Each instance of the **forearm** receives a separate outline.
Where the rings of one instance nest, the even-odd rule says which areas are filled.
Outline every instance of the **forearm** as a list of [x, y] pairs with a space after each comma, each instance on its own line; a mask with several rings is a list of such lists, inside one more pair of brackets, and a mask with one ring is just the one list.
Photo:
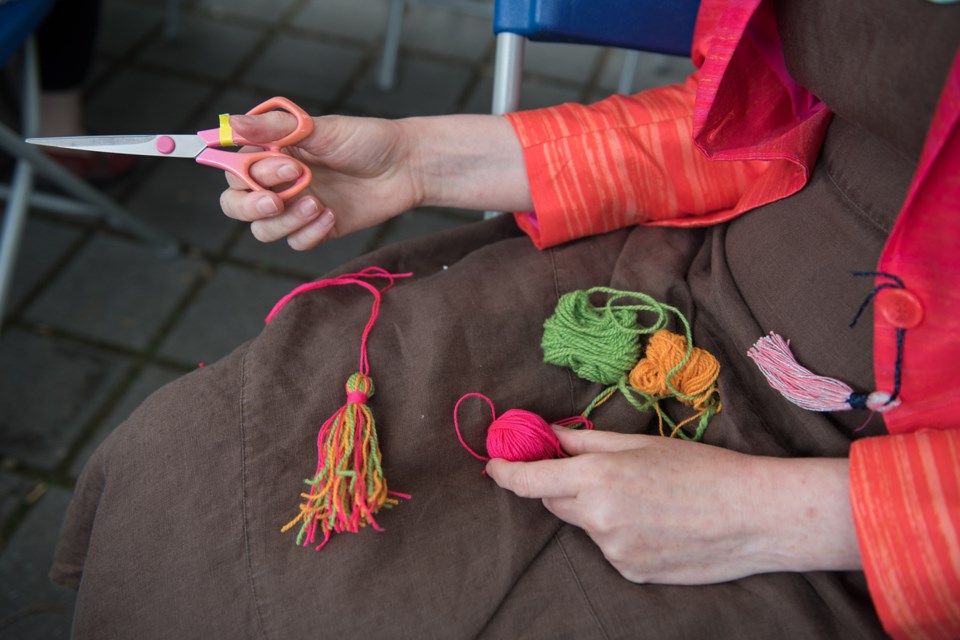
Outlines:
[[859, 570], [862, 565], [849, 497], [849, 463], [848, 459], [818, 458], [784, 459], [776, 458], [755, 458], [752, 463], [757, 467], [756, 482], [751, 501], [756, 505], [755, 538], [759, 543], [755, 552], [764, 570], [802, 571], [831, 570]]
[[463, 208], [479, 210], [522, 211], [533, 208], [524, 162], [523, 152], [514, 130], [506, 118], [492, 115], [451, 115], [433, 117], [411, 118], [399, 121], [409, 142], [410, 171], [419, 186], [418, 200], [421, 205]]

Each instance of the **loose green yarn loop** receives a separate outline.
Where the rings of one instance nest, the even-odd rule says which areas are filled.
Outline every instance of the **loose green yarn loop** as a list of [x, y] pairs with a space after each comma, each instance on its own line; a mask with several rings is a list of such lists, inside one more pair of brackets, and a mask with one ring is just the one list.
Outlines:
[[636, 314], [627, 309], [609, 306], [595, 307], [590, 302], [590, 294], [598, 290], [574, 291], [562, 296], [553, 315], [545, 321], [541, 345], [546, 363], [570, 368], [580, 377], [593, 382], [609, 385], [615, 384], [638, 360], [640, 352], [639, 335]]
[[[720, 366], [712, 355], [694, 347], [689, 323], [677, 308], [662, 303], [643, 293], [623, 291], [605, 287], [596, 287], [588, 290], [573, 291], [561, 296], [554, 314], [545, 321], [541, 343], [546, 363], [569, 368], [585, 380], [601, 384], [605, 387], [581, 414], [586, 417], [619, 390], [631, 406], [640, 412], [656, 410], [662, 434], [667, 426], [672, 436], [700, 441], [709, 419], [721, 409], [715, 383]], [[660, 407], [660, 400], [673, 398], [696, 409], [697, 415], [676, 424]], [[683, 327], [679, 335], [665, 329], [673, 315]], [[695, 422], [695, 433], [691, 438], [680, 427]], [[645, 355], [641, 346], [641, 336], [651, 335]], [[606, 296], [606, 302], [598, 306], [590, 302], [601, 295]], [[642, 324], [639, 319], [653, 315], [650, 324]]]

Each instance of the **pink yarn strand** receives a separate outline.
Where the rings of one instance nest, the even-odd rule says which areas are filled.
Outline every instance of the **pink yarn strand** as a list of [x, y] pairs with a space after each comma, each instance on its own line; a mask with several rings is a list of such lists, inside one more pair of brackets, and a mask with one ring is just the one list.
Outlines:
[[[359, 371], [365, 375], [369, 375], [369, 363], [367, 349], [368, 339], [378, 316], [382, 298], [381, 294], [393, 287], [397, 279], [411, 277], [413, 273], [391, 273], [379, 267], [367, 267], [359, 272], [350, 274], [344, 274], [334, 278], [307, 283], [300, 285], [284, 296], [276, 303], [265, 319], [265, 323], [269, 324], [285, 305], [298, 295], [311, 291], [325, 288], [331, 286], [339, 286], [352, 284], [361, 286], [369, 291], [374, 297], [370, 317], [365, 326], [361, 336], [360, 361]], [[383, 278], [389, 281], [380, 289], [363, 279]]]
[[790, 349], [789, 341], [772, 332], [767, 336], [762, 337], [748, 351], [748, 355], [756, 364], [770, 385], [792, 402], [805, 409], [817, 411], [838, 411], [850, 408], [848, 400], [853, 391], [850, 386], [838, 380], [817, 375], [798, 364]]
[[490, 458], [479, 454], [470, 447], [465, 441], [459, 426], [458, 417], [459, 409], [462, 403], [469, 398], [475, 397], [484, 400], [489, 406], [491, 411], [492, 419], [495, 420], [496, 416], [494, 405], [490, 399], [482, 394], [476, 393], [467, 393], [455, 405], [453, 418], [456, 434], [460, 443], [464, 449], [477, 459], [483, 461], [489, 461]]
[[816, 374], [799, 364], [791, 351], [788, 340], [772, 332], [767, 336], [760, 338], [747, 352], [748, 357], [755, 362], [769, 384], [791, 402], [807, 410], [826, 412], [850, 410], [855, 407], [850, 403], [855, 396], [859, 396], [863, 404], [856, 408], [865, 407], [875, 411], [882, 412], [897, 407], [899, 401], [889, 402], [890, 394], [876, 390], [869, 394], [856, 394], [853, 388], [840, 380]]
[[[531, 461], [567, 457], [551, 425], [538, 415], [521, 409], [510, 409], [498, 417], [492, 402], [488, 397], [478, 393], [469, 393], [460, 398], [454, 409], [454, 425], [456, 433], [462, 447], [478, 460], [487, 461], [492, 458], [501, 458], [511, 461]], [[460, 428], [458, 416], [461, 404], [466, 400], [474, 397], [482, 399], [490, 407], [492, 422], [487, 431], [486, 446], [489, 457], [479, 454], [465, 442]], [[582, 416], [575, 416], [554, 423], [563, 426], [582, 424], [588, 429], [594, 428], [592, 422]]]

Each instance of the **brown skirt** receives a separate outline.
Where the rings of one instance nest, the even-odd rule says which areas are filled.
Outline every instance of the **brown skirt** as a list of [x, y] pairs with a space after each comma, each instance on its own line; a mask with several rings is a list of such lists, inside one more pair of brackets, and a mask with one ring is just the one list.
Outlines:
[[[790, 338], [803, 364], [864, 389], [872, 389], [870, 320], [852, 330], [847, 325], [872, 285], [850, 273], [873, 268], [911, 172], [909, 166], [859, 130], [835, 121], [811, 184], [797, 195], [707, 231], [637, 228], [595, 237], [543, 252], [535, 251], [507, 217], [384, 249], [343, 269], [371, 266], [416, 273], [387, 293], [368, 348], [376, 393], [372, 398], [389, 486], [413, 497], [377, 517], [384, 530], [336, 535], [321, 553], [299, 546], [279, 528], [296, 514], [303, 480], [315, 470], [317, 428], [345, 399], [344, 382], [358, 367], [360, 331], [370, 314], [371, 295], [357, 287], [338, 287], [306, 293], [291, 301], [260, 336], [221, 361], [191, 373], [156, 393], [95, 452], [78, 483], [57, 555], [53, 579], [79, 590], [74, 630], [76, 638], [565, 638], [856, 638], [883, 636], [861, 573], [766, 574], [717, 585], [689, 587], [632, 584], [621, 578], [582, 531], [559, 521], [537, 501], [521, 499], [497, 487], [458, 442], [452, 424], [453, 405], [467, 391], [487, 394], [501, 411], [517, 406], [556, 420], [580, 412], [600, 389], [565, 369], [542, 363], [541, 328], [564, 292], [601, 285], [645, 293], [679, 308], [693, 324], [695, 343], [719, 357], [724, 409], [705, 431], [708, 443], [754, 454], [780, 456], [845, 456], [853, 438], [883, 432], [879, 419], [856, 434], [866, 414], [815, 415], [789, 404], [768, 386], [744, 353], [755, 340], [772, 329]], [[615, 399], [595, 412], [597, 428], [653, 434], [657, 421]], [[464, 436], [482, 444], [484, 424], [478, 409]], [[693, 467], [677, 482], [711, 482]]]

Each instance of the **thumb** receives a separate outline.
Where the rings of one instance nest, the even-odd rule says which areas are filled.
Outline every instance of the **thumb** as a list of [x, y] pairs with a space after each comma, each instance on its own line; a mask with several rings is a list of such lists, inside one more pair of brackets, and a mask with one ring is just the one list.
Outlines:
[[569, 455], [573, 456], [590, 453], [616, 452], [647, 447], [654, 436], [649, 436], [633, 434], [624, 434], [606, 431], [584, 430], [571, 429], [557, 426], [553, 427], [563, 450]]
[[266, 144], [280, 139], [293, 132], [297, 125], [296, 118], [291, 114], [278, 110], [256, 115], [230, 115], [230, 125], [237, 137], [252, 144]]

